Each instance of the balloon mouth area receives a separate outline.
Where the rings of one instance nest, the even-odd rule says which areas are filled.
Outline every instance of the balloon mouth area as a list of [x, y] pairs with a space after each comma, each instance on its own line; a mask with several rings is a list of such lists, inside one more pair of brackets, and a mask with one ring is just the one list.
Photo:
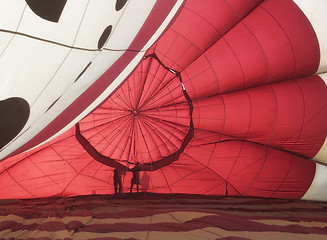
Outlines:
[[[193, 106], [192, 101], [187, 92], [183, 83], [179, 72], [169, 68], [164, 65], [155, 54], [151, 54], [144, 57], [140, 64], [133, 73], [115, 93], [96, 111], [89, 117], [100, 116], [105, 118], [98, 120], [99, 125], [87, 127], [85, 123], [89, 120], [86, 118], [80, 122], [83, 134], [93, 147], [103, 155], [111, 159], [124, 165], [139, 163], [144, 164], [159, 164], [161, 167], [166, 166], [179, 159], [179, 158], [194, 136], [193, 115]], [[98, 110], [102, 114], [97, 114]]]

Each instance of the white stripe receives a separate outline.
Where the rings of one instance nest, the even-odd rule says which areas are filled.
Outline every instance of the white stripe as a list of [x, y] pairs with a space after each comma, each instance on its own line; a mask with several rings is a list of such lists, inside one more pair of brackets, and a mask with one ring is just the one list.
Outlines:
[[322, 78], [327, 86], [327, 73], [322, 73], [324, 74], [318, 74], [318, 76]]
[[320, 60], [320, 65], [318, 69], [317, 73], [320, 73], [327, 72], [327, 29], [326, 24], [327, 20], [327, 16], [326, 12], [327, 8], [327, 1], [325, 0], [294, 0], [294, 1], [301, 9], [305, 14], [311, 23], [316, 33], [319, 42], [320, 48], [321, 59]]
[[[327, 164], [327, 139], [326, 137], [325, 141], [320, 150], [315, 156], [313, 159], [315, 161], [320, 162], [326, 164]], [[319, 75], [324, 81], [327, 86], [327, 73], [323, 73], [325, 74], [319, 74]]]
[[313, 159], [314, 160], [318, 162], [324, 163], [327, 164], [327, 138], [326, 138], [324, 143], [321, 149], [320, 150]]
[[316, 163], [316, 172], [312, 183], [310, 187], [302, 199], [306, 200], [321, 201], [327, 201], [327, 167], [318, 163]]

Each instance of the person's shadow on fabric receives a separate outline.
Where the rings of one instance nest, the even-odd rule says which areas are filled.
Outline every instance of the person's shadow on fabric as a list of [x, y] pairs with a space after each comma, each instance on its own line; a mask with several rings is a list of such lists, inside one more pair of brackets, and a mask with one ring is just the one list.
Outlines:
[[150, 181], [150, 177], [147, 171], [144, 171], [140, 180], [141, 190], [143, 192], [147, 192], [149, 188]]

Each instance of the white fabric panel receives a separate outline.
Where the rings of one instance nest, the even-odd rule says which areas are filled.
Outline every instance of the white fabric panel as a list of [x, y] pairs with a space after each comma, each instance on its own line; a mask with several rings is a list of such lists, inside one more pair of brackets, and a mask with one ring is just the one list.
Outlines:
[[322, 73], [324, 74], [319, 74], [319, 75], [324, 81], [327, 86], [327, 73]]
[[[122, 17], [123, 9], [119, 11], [115, 11], [115, 1], [101, 0], [94, 1], [90, 1], [84, 16], [80, 27], [78, 33], [74, 46], [85, 48], [96, 49], [98, 45], [98, 41], [102, 34], [104, 30], [110, 25], [114, 28], [117, 24], [118, 20]], [[127, 30], [123, 32], [128, 32]]]
[[69, 49], [57, 45], [49, 44], [48, 42], [36, 41], [33, 39], [18, 35], [15, 35], [10, 44], [0, 58], [0, 75], [1, 83], [0, 94], [1, 98], [16, 97], [23, 97], [31, 106], [37, 97], [55, 73], [68, 53]]
[[23, 13], [24, 9], [26, 5], [25, 1], [19, 0], [9, 0], [11, 1], [5, 0], [0, 0], [0, 17], [1, 15], [0, 22], [0, 29], [3, 29], [11, 31], [16, 31], [17, 28]]
[[[92, 60], [92, 64], [90, 66], [76, 83], [73, 87], [73, 91], [84, 89], [84, 88], [89, 87], [90, 83], [90, 79], [98, 79], [108, 68], [108, 66], [110, 66], [118, 60], [124, 53], [123, 51], [101, 51], [97, 56], [96, 58]], [[93, 80], [92, 83], [94, 82]]]
[[[50, 112], [56, 112], [56, 110], [60, 111], [64, 107], [68, 106], [77, 98], [87, 89], [93, 84], [95, 80], [99, 78], [108, 68], [110, 66], [125, 52], [117, 51], [102, 51], [92, 62], [92, 63], [88, 68], [78, 80], [78, 81], [63, 93], [63, 95], [58, 102]], [[42, 124], [42, 118], [39, 123], [37, 124]], [[53, 113], [47, 113], [48, 115]]]
[[148, 16], [156, 1], [154, 0], [134, 0], [128, 2], [124, 9], [122, 9], [123, 13], [122, 17], [116, 26], [113, 26], [113, 30], [109, 40], [105, 46], [105, 48], [109, 49], [124, 50], [128, 48], [132, 41], [135, 37]]
[[318, 163], [316, 163], [316, 171], [313, 182], [312, 183], [310, 187], [302, 199], [306, 200], [321, 201], [327, 201], [327, 167]]
[[294, 0], [294, 1], [301, 9], [305, 14], [311, 23], [317, 35], [320, 47], [321, 55], [320, 65], [318, 70], [317, 73], [320, 73], [327, 72], [327, 26], [326, 28], [327, 16], [326, 12], [327, 8], [327, 1], [325, 0]]
[[9, 1], [5, 0], [0, 0], [0, 30], [4, 30], [6, 32], [0, 32], [0, 57], [4, 51], [13, 37], [14, 36], [11, 32], [16, 32], [18, 25], [26, 4], [21, 4], [22, 1], [16, 0]]
[[[69, 0], [66, 4], [58, 23], [48, 21], [41, 18], [37, 15], [27, 6], [22, 17], [21, 22], [17, 31], [25, 34], [46, 40], [56, 42], [67, 45], [71, 46], [74, 42], [77, 33], [82, 20], [89, 1], [87, 0]], [[25, 4], [25, 1], [19, 1], [21, 2]]]
[[0, 32], [0, 40], [1, 38], [0, 45], [0, 58], [2, 54], [3, 53], [10, 42], [10, 41], [13, 37], [13, 34], [6, 33], [2, 32]]
[[[112, 65], [124, 52], [109, 52], [103, 51], [99, 54], [97, 56], [89, 67], [78, 80], [75, 84], [74, 82], [78, 76], [89, 63], [89, 56], [86, 55], [84, 51], [75, 50], [75, 51], [65, 62], [55, 77], [42, 93], [35, 104], [31, 108], [30, 117], [23, 130], [24, 134], [18, 136], [14, 139], [15, 143], [14, 145], [10, 145], [3, 150], [4, 153], [8, 151], [9, 152], [22, 145], [50, 123], [54, 119], [88, 88], [107, 70], [108, 66]], [[83, 65], [79, 70], [74, 72], [74, 75], [64, 76], [67, 71], [73, 62], [78, 59], [82, 59], [85, 58]], [[61, 97], [50, 110], [46, 112], [48, 108], [60, 95]], [[95, 52], [86, 52], [89, 54]]]
[[[72, 50], [64, 61], [51, 80], [44, 90], [40, 94], [37, 99], [31, 107], [31, 116], [28, 121], [24, 129], [26, 129], [36, 120], [35, 115], [38, 118], [43, 115], [47, 110], [57, 99], [65, 94], [73, 85], [75, 81], [82, 72], [99, 52], [84, 51], [76, 50]], [[85, 89], [94, 82], [94, 78], [88, 78], [88, 84], [83, 88]], [[72, 95], [70, 96], [76, 98], [79, 92], [75, 91], [67, 93]], [[61, 112], [63, 108], [66, 108], [66, 103], [60, 105], [60, 108], [57, 113]], [[41, 121], [45, 121], [40, 117]], [[52, 107], [50, 111], [53, 111]], [[60, 103], [58, 101], [56, 104]]]
[[318, 152], [314, 158], [315, 161], [327, 164], [327, 138], [326, 138], [324, 143], [322, 147], [319, 152]]

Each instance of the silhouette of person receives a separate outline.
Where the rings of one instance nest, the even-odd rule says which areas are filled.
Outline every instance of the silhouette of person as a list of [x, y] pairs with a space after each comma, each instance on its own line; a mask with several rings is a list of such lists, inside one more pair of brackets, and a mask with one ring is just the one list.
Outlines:
[[140, 183], [139, 178], [139, 174], [141, 166], [139, 162], [137, 162], [135, 166], [133, 166], [135, 167], [129, 170], [132, 171], [133, 176], [131, 180], [130, 194], [133, 190], [133, 186], [136, 185], [137, 192], [139, 192], [139, 185]]
[[123, 173], [120, 169], [116, 168], [115, 167], [113, 179], [114, 181], [114, 186], [115, 194], [117, 194], [117, 192], [122, 193], [122, 177]]

